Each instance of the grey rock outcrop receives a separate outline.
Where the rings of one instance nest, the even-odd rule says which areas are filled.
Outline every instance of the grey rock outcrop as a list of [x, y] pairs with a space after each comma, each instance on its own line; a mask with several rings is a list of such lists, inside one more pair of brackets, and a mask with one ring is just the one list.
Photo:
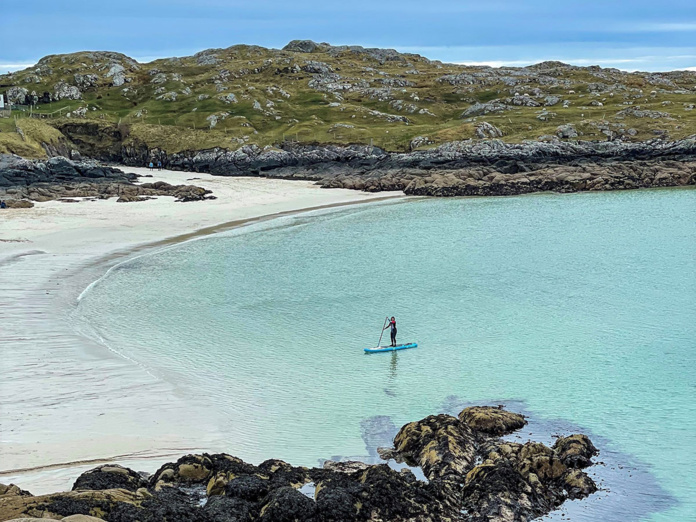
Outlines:
[[118, 63], [111, 66], [107, 72], [106, 75], [107, 78], [111, 78], [112, 84], [115, 86], [120, 86], [130, 80], [126, 76], [126, 70], [124, 66]]
[[511, 98], [506, 99], [506, 102], [512, 105], [516, 106], [535, 107], [539, 107], [541, 104], [530, 96], [526, 94], [521, 95], [517, 94]]
[[578, 137], [578, 133], [574, 125], [570, 124], [563, 124], [565, 125], [558, 126], [556, 130], [556, 135], [560, 138], [574, 138]]
[[59, 101], [65, 99], [74, 100], [78, 100], [82, 99], [82, 94], [78, 88], [78, 87], [69, 85], [62, 81], [54, 85], [54, 91], [52, 97], [54, 101]]
[[499, 138], [503, 136], [503, 132], [498, 128], [491, 124], [487, 122], [481, 122], [476, 125], [476, 134], [480, 139], [495, 138]]
[[[316, 180], [321, 186], [369, 191], [402, 190], [409, 194], [441, 196], [484, 195], [509, 195], [543, 191], [570, 192], [588, 190], [609, 190], [664, 186], [683, 186], [696, 184], [696, 138], [673, 142], [660, 140], [644, 143], [618, 141], [597, 142], [537, 141], [511, 145], [497, 140], [451, 142], [435, 148], [404, 153], [391, 153], [379, 148], [367, 146], [305, 145], [284, 143], [276, 148], [260, 148], [254, 145], [244, 145], [234, 151], [219, 149], [178, 153], [166, 156], [168, 168], [224, 175], [259, 175], [278, 178]], [[141, 165], [150, 152], [146, 150], [125, 149], [119, 161]]]
[[666, 112], [651, 110], [643, 110], [638, 106], [633, 107], [629, 107], [620, 111], [615, 116], [619, 118], [627, 116], [631, 116], [639, 118], [647, 118], [652, 119], [667, 118], [671, 119], [672, 115]]
[[310, 61], [305, 62], [305, 64], [301, 66], [301, 70], [309, 73], [316, 74], [329, 74], [334, 72], [333, 68], [327, 64], [323, 62], [315, 61], [310, 60]]
[[232, 93], [228, 93], [228, 94], [218, 96], [218, 98], [222, 101], [227, 104], [236, 103], [238, 102], [236, 95]]
[[485, 115], [491, 113], [498, 113], [503, 112], [509, 109], [509, 106], [498, 100], [485, 103], [475, 103], [464, 111], [461, 115], [461, 118], [466, 118], [476, 116]]
[[178, 93], [174, 91], [171, 91], [163, 93], [162, 94], [156, 97], [156, 99], [166, 101], [176, 101], [178, 96]]
[[312, 53], [325, 46], [326, 45], [321, 45], [311, 40], [293, 40], [283, 47], [283, 51], [287, 51], [305, 53]]
[[29, 92], [27, 88], [17, 86], [13, 86], [8, 89], [6, 93], [8, 98], [8, 101], [13, 104], [23, 104], [27, 95]]
[[95, 74], [78, 74], [80, 73], [74, 75], [74, 80], [76, 85], [80, 90], [84, 91], [88, 89], [96, 87], [100, 78]]

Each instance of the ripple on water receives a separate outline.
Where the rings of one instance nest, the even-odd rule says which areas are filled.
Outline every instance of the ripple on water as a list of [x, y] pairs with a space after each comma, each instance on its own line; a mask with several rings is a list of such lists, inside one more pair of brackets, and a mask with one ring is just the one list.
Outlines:
[[[588, 433], [602, 450], [602, 476], [609, 489], [587, 501], [566, 504], [578, 518], [591, 509], [633, 517], [658, 512], [676, 521], [696, 511], [696, 471], [684, 467], [696, 442], [696, 408], [693, 398], [696, 371], [696, 190], [653, 190], [595, 194], [412, 201], [337, 211], [296, 221], [286, 219], [259, 230], [253, 227], [185, 244], [127, 263], [94, 286], [79, 303], [76, 318], [103, 337], [106, 343], [177, 386], [181, 394], [197, 397], [226, 435], [220, 447], [257, 463], [271, 456], [300, 465], [315, 465], [319, 456], [372, 454], [399, 425], [442, 410], [444, 398], [453, 395], [475, 403], [494, 397], [515, 398], [531, 415], [530, 431], [536, 434], [572, 431]], [[374, 345], [386, 314], [397, 316], [400, 341], [418, 341], [419, 348], [399, 354], [363, 355], [362, 348]], [[650, 494], [634, 496], [641, 488]]]

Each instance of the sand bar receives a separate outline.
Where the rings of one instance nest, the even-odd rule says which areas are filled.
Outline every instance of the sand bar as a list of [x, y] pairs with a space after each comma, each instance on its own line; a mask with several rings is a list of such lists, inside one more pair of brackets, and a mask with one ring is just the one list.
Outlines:
[[36, 494], [69, 488], [77, 474], [104, 461], [114, 461], [152, 471], [158, 464], [192, 451], [233, 451], [213, 420], [197, 407], [195, 397], [179, 397], [171, 384], [156, 378], [142, 367], [77, 334], [67, 319], [80, 291], [116, 263], [144, 249], [186, 239], [197, 233], [209, 233], [265, 216], [329, 206], [371, 201], [403, 195], [399, 193], [370, 194], [340, 189], [321, 189], [310, 182], [254, 178], [218, 177], [195, 173], [124, 168], [128, 171], [154, 175], [141, 181], [166, 181], [173, 184], [195, 184], [212, 190], [217, 200], [176, 204], [170, 196], [134, 203], [117, 203], [115, 199], [69, 203], [54, 201], [37, 204], [34, 208], [0, 212], [0, 427], [0, 483], [14, 482]]

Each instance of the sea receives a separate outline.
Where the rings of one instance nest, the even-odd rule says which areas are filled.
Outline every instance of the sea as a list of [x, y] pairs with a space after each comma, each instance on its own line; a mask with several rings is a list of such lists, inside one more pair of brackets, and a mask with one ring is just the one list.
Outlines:
[[[375, 448], [388, 445], [401, 425], [437, 413], [455, 414], [473, 404], [503, 405], [528, 416], [529, 426], [509, 437], [515, 441], [538, 440], [552, 445], [555, 436], [579, 432], [588, 434], [601, 451], [590, 471], [601, 489], [587, 499], [568, 503], [546, 520], [696, 521], [696, 288], [696, 189], [656, 189], [613, 192], [440, 199], [412, 198], [286, 216], [167, 247], [118, 264], [83, 293], [71, 317], [77, 329], [168, 382], [220, 427], [225, 451], [255, 463], [274, 457], [297, 465], [318, 466], [326, 459], [379, 460]], [[366, 354], [363, 349], [376, 346], [386, 317], [396, 317], [399, 343], [417, 342], [419, 347], [394, 353]]]

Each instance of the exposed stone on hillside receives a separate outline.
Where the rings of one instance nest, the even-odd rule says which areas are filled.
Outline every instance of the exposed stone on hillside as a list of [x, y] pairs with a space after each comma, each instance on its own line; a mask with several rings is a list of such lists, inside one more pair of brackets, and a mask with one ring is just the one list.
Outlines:
[[286, 45], [283, 49], [285, 51], [299, 52], [306, 53], [312, 53], [319, 49], [321, 46], [325, 46], [325, 44], [318, 44], [310, 40], [293, 40]]
[[639, 118], [648, 118], [652, 119], [667, 118], [671, 118], [671, 114], [666, 112], [650, 110], [643, 110], [638, 106], [630, 107], [618, 112], [617, 117], [633, 116]]
[[121, 86], [126, 82], [131, 80], [126, 77], [126, 70], [124, 66], [120, 64], [113, 64], [109, 69], [106, 74], [106, 78], [111, 78], [112, 84], [115, 86]]
[[232, 93], [228, 93], [228, 94], [218, 96], [218, 98], [227, 104], [236, 103], [238, 102], [236, 95]]
[[[593, 66], [581, 67], [549, 62], [527, 67], [489, 67], [435, 62], [423, 57], [394, 50], [324, 44], [298, 39], [281, 50], [242, 45], [206, 50], [192, 56], [158, 60], [143, 65], [119, 53], [83, 52], [43, 57], [36, 66], [0, 76], [0, 92], [7, 92], [13, 103], [26, 112], [51, 113], [50, 125], [75, 108], [71, 100], [83, 98], [91, 110], [85, 117], [97, 121], [153, 123], [142, 115], [161, 113], [162, 102], [175, 101], [176, 118], [161, 118], [169, 124], [155, 133], [141, 132], [146, 146], [162, 148], [162, 143], [172, 142], [162, 134], [209, 127], [207, 118], [226, 110], [250, 120], [257, 132], [246, 141], [267, 145], [285, 134], [318, 141], [375, 143], [393, 150], [406, 150], [413, 138], [427, 134], [435, 145], [452, 139], [481, 138], [474, 125], [457, 125], [457, 116], [467, 119], [485, 116], [486, 122], [504, 131], [503, 140], [515, 143], [552, 134], [551, 120], [574, 125], [585, 140], [647, 140], [658, 135], [667, 139], [682, 139], [696, 131], [696, 115], [691, 108], [696, 90], [696, 71], [678, 71], [663, 73], [629, 72]], [[223, 136], [218, 126], [211, 136], [194, 138], [190, 149], [201, 148], [203, 143], [221, 147], [236, 145], [243, 135]], [[384, 123], [396, 123], [381, 117], [370, 117], [369, 111], [408, 117], [409, 128], [393, 133]], [[329, 131], [347, 118], [359, 118], [356, 132], [337, 137]], [[19, 152], [27, 149], [13, 141], [0, 139], [2, 150]], [[601, 121], [626, 123], [626, 132], [611, 128], [608, 136]], [[217, 97], [233, 91], [240, 105], [229, 107], [234, 101]], [[260, 102], [262, 110], [248, 111], [254, 99]], [[327, 105], [337, 110], [325, 111]]]
[[495, 138], [499, 138], [503, 136], [502, 131], [498, 128], [486, 122], [481, 122], [476, 124], [476, 133], [478, 137], [482, 139]]
[[561, 138], [574, 138], [578, 137], [578, 133], [574, 125], [570, 124], [566, 124], [557, 127], [556, 131], [556, 135]]
[[74, 75], [74, 80], [76, 85], [80, 90], [84, 91], [88, 89], [96, 87], [100, 78], [95, 74], [78, 74], [80, 73]]
[[468, 118], [468, 117], [484, 115], [491, 113], [497, 113], [506, 111], [509, 107], [505, 104], [497, 100], [491, 102], [485, 103], [476, 103], [471, 106], [464, 111], [461, 115], [462, 118]]
[[7, 91], [7, 96], [10, 103], [19, 104], [24, 103], [25, 98], [29, 92], [25, 87], [19, 87], [10, 87]]
[[300, 69], [306, 72], [316, 74], [328, 74], [334, 71], [332, 67], [327, 64], [323, 62], [315, 61], [307, 61]]
[[62, 81], [54, 85], [52, 97], [54, 101], [59, 101], [63, 99], [76, 100], [82, 99], [82, 94], [79, 89], [75, 86], [69, 85]]

